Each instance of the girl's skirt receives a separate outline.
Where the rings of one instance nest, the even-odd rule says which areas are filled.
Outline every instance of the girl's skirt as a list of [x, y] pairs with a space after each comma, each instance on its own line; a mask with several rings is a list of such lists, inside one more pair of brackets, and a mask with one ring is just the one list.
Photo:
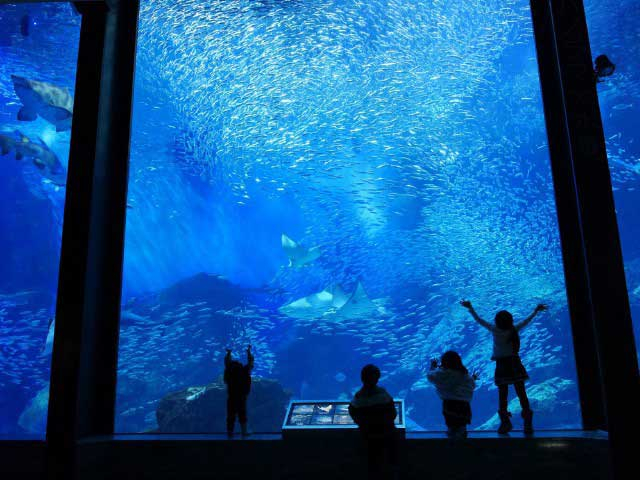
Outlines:
[[509, 385], [528, 380], [529, 376], [518, 355], [506, 357], [496, 359], [496, 366], [494, 380], [496, 386], [505, 385]]

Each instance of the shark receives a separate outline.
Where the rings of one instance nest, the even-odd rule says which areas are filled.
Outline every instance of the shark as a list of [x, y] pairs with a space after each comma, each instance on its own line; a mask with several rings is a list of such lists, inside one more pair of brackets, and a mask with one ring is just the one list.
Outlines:
[[43, 140], [39, 138], [35, 142], [25, 135], [18, 131], [12, 135], [0, 134], [0, 155], [5, 156], [13, 152], [16, 160], [20, 161], [24, 159], [30, 159], [40, 174], [54, 184], [58, 186], [64, 186], [66, 182], [66, 172], [64, 168], [56, 155], [46, 144]]
[[359, 281], [354, 291], [350, 294], [346, 294], [340, 285], [335, 285], [318, 292], [293, 301], [279, 308], [280, 312], [290, 317], [305, 320], [323, 318], [333, 318], [334, 320], [360, 318], [385, 312], [383, 308], [379, 307], [375, 302], [369, 298], [362, 285]]
[[289, 259], [289, 267], [301, 267], [311, 263], [321, 256], [321, 252], [320, 247], [315, 247], [307, 248], [293, 240], [285, 234], [282, 233], [281, 240], [282, 247]]
[[38, 81], [15, 75], [11, 75], [14, 87], [14, 91], [21, 101], [24, 106], [19, 110], [17, 118], [21, 121], [34, 121], [39, 116], [55, 126], [58, 132], [70, 130], [73, 112], [73, 99], [68, 90], [49, 83]]

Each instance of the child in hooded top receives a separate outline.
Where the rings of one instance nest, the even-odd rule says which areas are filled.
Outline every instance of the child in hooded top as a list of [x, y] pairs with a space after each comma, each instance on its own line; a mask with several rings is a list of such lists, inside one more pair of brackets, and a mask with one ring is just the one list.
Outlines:
[[466, 426], [471, 423], [472, 414], [470, 404], [475, 386], [476, 375], [469, 375], [468, 371], [463, 364], [460, 355], [453, 351], [447, 351], [442, 355], [439, 365], [437, 360], [431, 360], [431, 368], [427, 375], [427, 380], [436, 387], [437, 394], [443, 401], [442, 412], [448, 429], [447, 433], [448, 437], [453, 439], [466, 438], [467, 434]]
[[464, 300], [460, 304], [468, 309], [475, 321], [492, 333], [493, 337], [493, 351], [492, 358], [496, 363], [495, 375], [494, 380], [499, 392], [499, 408], [498, 412], [501, 422], [497, 432], [504, 435], [513, 429], [510, 418], [511, 414], [508, 410], [508, 385], [513, 385], [520, 402], [524, 424], [524, 433], [529, 434], [533, 433], [532, 419], [533, 413], [531, 409], [524, 382], [529, 379], [527, 372], [521, 361], [519, 354], [520, 348], [520, 339], [519, 332], [529, 324], [538, 313], [547, 310], [547, 305], [539, 304], [529, 316], [522, 321], [514, 324], [513, 316], [506, 310], [499, 311], [495, 317], [495, 321], [493, 325], [481, 318], [474, 309], [470, 301]]
[[365, 442], [367, 451], [369, 479], [384, 478], [385, 465], [391, 467], [393, 478], [397, 478], [397, 452], [395, 419], [397, 415], [393, 398], [386, 390], [378, 385], [381, 372], [377, 366], [370, 364], [363, 367], [361, 371], [362, 388], [357, 392], [349, 405], [349, 414], [358, 426]]

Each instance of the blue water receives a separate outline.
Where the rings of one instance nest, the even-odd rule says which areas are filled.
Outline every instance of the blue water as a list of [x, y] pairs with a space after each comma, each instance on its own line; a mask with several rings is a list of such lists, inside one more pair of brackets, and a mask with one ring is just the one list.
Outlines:
[[[165, 394], [215, 381], [221, 373], [225, 347], [240, 354], [249, 342], [256, 352], [256, 376], [277, 380], [295, 399], [349, 398], [358, 386], [360, 366], [372, 361], [382, 368], [382, 384], [395, 396], [405, 399], [411, 429], [444, 429], [438, 398], [423, 376], [430, 359], [451, 348], [458, 350], [468, 368], [479, 373], [472, 428], [496, 428], [497, 391], [492, 384], [491, 340], [457, 304], [468, 297], [487, 320], [504, 307], [523, 319], [539, 301], [551, 307], [523, 332], [522, 357], [531, 377], [529, 388], [538, 427], [565, 428], [580, 424], [574, 362], [530, 14], [527, 1], [257, 1], [142, 1], [135, 86], [115, 430], [126, 432], [156, 430], [155, 408]], [[47, 324], [53, 313], [64, 190], [48, 184], [11, 158], [3, 159], [1, 262], [0, 266], [0, 433], [43, 433], [48, 371]], [[0, 6], [0, 115], [3, 132], [21, 128], [29, 137], [40, 135], [66, 164], [69, 132], [56, 133], [44, 119], [28, 124], [15, 120], [19, 105], [9, 77], [13, 72], [73, 89], [79, 18], [65, 5]], [[600, 48], [614, 51], [620, 72], [600, 88], [608, 138], [613, 176], [634, 315], [639, 317], [640, 252], [633, 250], [640, 223], [634, 209], [640, 164], [631, 119], [638, 114], [638, 59], [637, 27], [630, 16], [618, 21], [620, 36]], [[615, 8], [589, 4], [591, 34], [608, 39]], [[291, 264], [282, 243], [283, 234], [318, 253]], [[25, 11], [38, 21], [26, 38], [19, 29]]]
[[[12, 148], [7, 155], [0, 155], [0, 268], [0, 435], [11, 437], [29, 435], [43, 436], [46, 424], [51, 337], [47, 347], [49, 325], [55, 314], [55, 304], [65, 193], [65, 188], [52, 183], [46, 176], [47, 170], [37, 168], [32, 158], [17, 159]], [[18, 130], [36, 144], [41, 140], [56, 155], [63, 167], [62, 178], [67, 167], [70, 131], [56, 133], [55, 126], [41, 118], [31, 122], [18, 122], [17, 117], [21, 104], [14, 91], [11, 74], [45, 82], [74, 91], [80, 25], [80, 19], [67, 4], [25, 5], [4, 5], [0, 6], [0, 136], [16, 139]], [[21, 27], [26, 14], [29, 26], [26, 30]]]

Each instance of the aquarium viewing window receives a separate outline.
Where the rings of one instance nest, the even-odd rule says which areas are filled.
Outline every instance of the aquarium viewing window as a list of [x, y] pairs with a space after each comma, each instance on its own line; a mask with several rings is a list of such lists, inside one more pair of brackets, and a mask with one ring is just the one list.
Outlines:
[[636, 346], [640, 341], [640, 241], [640, 213], [637, 207], [640, 201], [640, 129], [637, 120], [640, 110], [640, 76], [638, 30], [640, 26], [640, 2], [634, 0], [621, 2], [588, 0], [584, 3], [593, 55], [605, 54], [611, 57], [616, 65], [614, 76], [598, 85], [601, 114], [607, 143], [607, 151], [614, 189], [618, 223], [625, 262], [626, 279], [634, 324]]
[[[249, 428], [257, 440], [306, 435], [325, 443], [332, 431], [350, 442], [356, 430], [347, 414], [349, 402], [361, 387], [361, 367], [373, 363], [381, 369], [380, 385], [397, 401], [401, 431], [437, 431], [435, 435], [409, 435], [407, 444], [428, 451], [444, 433], [443, 404], [426, 375], [446, 350], [455, 350], [475, 381], [470, 429], [495, 431], [499, 421], [490, 329], [498, 310], [508, 309], [519, 323], [541, 302], [550, 306], [519, 332], [519, 354], [529, 376], [527, 389], [535, 415], [536, 438], [513, 448], [579, 448], [609, 436], [612, 471], [629, 472], [636, 455], [628, 441], [638, 417], [638, 368], [631, 311], [636, 308], [633, 257], [634, 141], [627, 113], [634, 110], [633, 60], [624, 57], [634, 33], [630, 15], [611, 16], [615, 8], [635, 9], [634, 3], [587, 5], [595, 50], [591, 54], [582, 2], [470, 1], [313, 1], [98, 0], [0, 6], [0, 195], [2, 259], [0, 275], [0, 437], [9, 471], [57, 472], [64, 477], [101, 468], [117, 443], [124, 456], [111, 471], [131, 472], [133, 458], [145, 471], [192, 468], [183, 450], [216, 444], [209, 466], [256, 449], [263, 452], [257, 469], [295, 457], [297, 468], [306, 468], [308, 443], [235, 444], [224, 436], [226, 407], [225, 354], [254, 369], [248, 399]], [[136, 457], [140, 441], [151, 444], [168, 440], [167, 457]], [[616, 66], [597, 78], [591, 64], [598, 54], [606, 54]], [[508, 403], [517, 430], [521, 428], [518, 401]], [[496, 434], [472, 434], [469, 441], [481, 444]], [[469, 299], [486, 323], [469, 316]], [[605, 116], [606, 141], [597, 100]]]
[[0, 163], [2, 170], [0, 177], [0, 438], [44, 438], [47, 422], [50, 364], [55, 323], [56, 301], [72, 112], [80, 29], [80, 18], [69, 3], [7, 4], [0, 5]]
[[[250, 423], [254, 431], [279, 432], [288, 402], [316, 398], [350, 399], [359, 386], [360, 367], [371, 362], [382, 368], [381, 385], [405, 402], [407, 430], [444, 430], [440, 401], [425, 377], [430, 360], [453, 348], [479, 379], [473, 402], [473, 429], [496, 429], [497, 392], [493, 382], [490, 334], [476, 325], [458, 301], [468, 297], [488, 321], [505, 307], [521, 320], [541, 301], [551, 308], [522, 333], [522, 357], [531, 377], [529, 389], [538, 428], [572, 428], [579, 425], [580, 415], [568, 311], [531, 16], [528, 1], [372, 2], [347, 1], [285, 2], [184, 0], [180, 2], [142, 1], [139, 21], [122, 296], [116, 416], [116, 432], [165, 431], [158, 418], [172, 418], [171, 431], [194, 432], [201, 428], [174, 416], [198, 404], [190, 391], [212, 392], [207, 417], [224, 419], [223, 358], [228, 347], [241, 362], [247, 345], [253, 345], [257, 383], [251, 394]], [[514, 413], [520, 408], [511, 396]]]

